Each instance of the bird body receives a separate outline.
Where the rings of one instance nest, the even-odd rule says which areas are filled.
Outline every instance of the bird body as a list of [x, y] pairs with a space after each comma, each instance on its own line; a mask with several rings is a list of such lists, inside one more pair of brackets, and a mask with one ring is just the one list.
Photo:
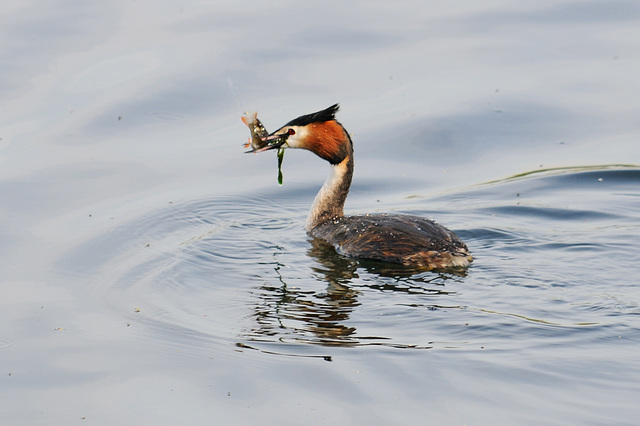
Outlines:
[[330, 174], [314, 200], [306, 224], [306, 231], [314, 237], [322, 239], [333, 245], [338, 253], [351, 257], [396, 263], [427, 269], [465, 268], [473, 260], [467, 247], [453, 232], [431, 220], [411, 215], [381, 214], [345, 216], [343, 210], [352, 180], [354, 170], [353, 145], [349, 134], [334, 117], [339, 108], [337, 104], [324, 110], [296, 118], [264, 138], [266, 145], [265, 150], [283, 147], [308, 149], [331, 164]]

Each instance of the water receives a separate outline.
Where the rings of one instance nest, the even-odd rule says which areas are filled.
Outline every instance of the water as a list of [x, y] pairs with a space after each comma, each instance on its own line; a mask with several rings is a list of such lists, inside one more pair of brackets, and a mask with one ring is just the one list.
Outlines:
[[[100, 5], [51, 1], [36, 8], [17, 2], [3, 3], [0, 151], [0, 252], [1, 256], [0, 417], [7, 424], [636, 424], [640, 377], [637, 349], [640, 338], [640, 149], [638, 51], [640, 9], [635, 2], [545, 2], [529, 5], [504, 0], [488, 6], [471, 3], [282, 4], [124, 1]], [[307, 210], [328, 169], [310, 153], [288, 151], [283, 162], [284, 186], [278, 187], [275, 154], [241, 155], [248, 131], [238, 118], [246, 110], [257, 109], [267, 129], [341, 101], [339, 118], [355, 139], [356, 173], [346, 211], [412, 213], [432, 218], [454, 230], [467, 243], [476, 260], [464, 274], [426, 272], [341, 257], [320, 241], [311, 240], [303, 230]]]

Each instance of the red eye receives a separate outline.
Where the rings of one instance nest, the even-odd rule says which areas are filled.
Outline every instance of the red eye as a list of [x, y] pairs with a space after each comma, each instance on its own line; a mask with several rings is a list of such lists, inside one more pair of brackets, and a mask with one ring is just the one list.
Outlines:
[[290, 135], [295, 135], [296, 132], [295, 131], [293, 128], [289, 128], [287, 132], [289, 136]]

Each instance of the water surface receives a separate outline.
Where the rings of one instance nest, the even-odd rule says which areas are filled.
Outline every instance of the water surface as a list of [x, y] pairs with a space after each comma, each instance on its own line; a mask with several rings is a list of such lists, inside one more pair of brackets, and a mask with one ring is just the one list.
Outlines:
[[[532, 5], [503, 1], [487, 6], [465, 1], [453, 4], [402, 2], [281, 4], [124, 1], [100, 5], [53, 2], [35, 7], [13, 1], [3, 5], [0, 152], [1, 356], [2, 366], [0, 418], [7, 424], [416, 424], [634, 424], [639, 415], [640, 377], [637, 349], [640, 339], [640, 158], [638, 25], [640, 9], [635, 2], [543, 2]], [[348, 213], [389, 212], [425, 215], [452, 229], [467, 243], [476, 260], [464, 274], [428, 272], [346, 258], [303, 232], [307, 210], [327, 171], [327, 165], [307, 152], [286, 152], [283, 187], [277, 186], [275, 154], [242, 155], [248, 133], [238, 116], [256, 108], [268, 129], [341, 101], [340, 119], [355, 140], [356, 175], [347, 206]]]

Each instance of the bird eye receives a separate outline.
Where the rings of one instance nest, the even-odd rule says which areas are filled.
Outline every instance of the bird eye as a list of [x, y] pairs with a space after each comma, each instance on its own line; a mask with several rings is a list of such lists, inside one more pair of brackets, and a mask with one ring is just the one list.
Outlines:
[[290, 135], [295, 135], [296, 132], [295, 131], [293, 128], [289, 128], [287, 132], [289, 136]]

